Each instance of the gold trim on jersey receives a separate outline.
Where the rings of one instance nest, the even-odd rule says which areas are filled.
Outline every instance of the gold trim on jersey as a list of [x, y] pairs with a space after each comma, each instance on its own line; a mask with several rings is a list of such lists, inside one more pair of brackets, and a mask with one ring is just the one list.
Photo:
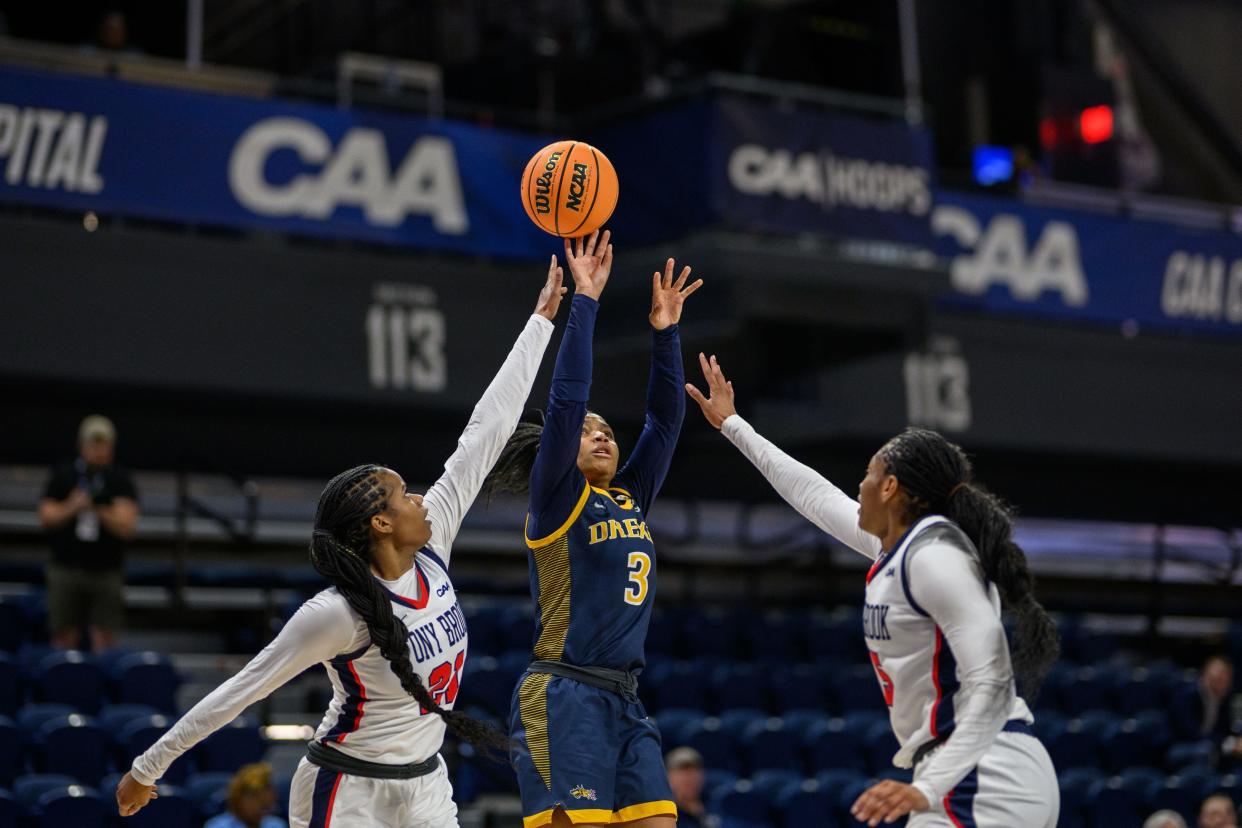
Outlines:
[[673, 816], [675, 820], [679, 812], [674, 801], [658, 800], [634, 805], [619, 809], [613, 812], [610, 823], [622, 823], [653, 816], [666, 815]]
[[558, 661], [562, 659], [570, 620], [571, 598], [571, 575], [568, 536], [562, 535], [548, 544], [532, 550], [539, 588], [540, 633], [533, 650], [535, 660], [549, 660]]
[[531, 755], [533, 763], [550, 792], [551, 784], [547, 705], [547, 689], [551, 676], [546, 674], [532, 673], [525, 676], [518, 691], [520, 716], [525, 733], [525, 740]]
[[[560, 806], [571, 824], [591, 823], [604, 825], [625, 823], [653, 816], [669, 815], [676, 819], [678, 812], [675, 802], [662, 800], [633, 805], [611, 812], [605, 809], [568, 809]], [[523, 818], [523, 828], [541, 828], [551, 823], [556, 807]]]
[[526, 519], [526, 530], [524, 534], [526, 542], [529, 548], [536, 549], [550, 544], [566, 533], [581, 513], [593, 488], [584, 482], [584, 486], [581, 496], [568, 517], [558, 529], [543, 538], [532, 540], [528, 534], [529, 526], [529, 513]]

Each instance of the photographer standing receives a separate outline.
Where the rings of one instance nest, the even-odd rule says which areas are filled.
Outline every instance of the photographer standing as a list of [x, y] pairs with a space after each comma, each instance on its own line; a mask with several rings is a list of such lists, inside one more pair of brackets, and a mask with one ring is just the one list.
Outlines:
[[84, 419], [79, 427], [79, 456], [73, 461], [54, 467], [38, 509], [40, 522], [48, 534], [52, 555], [47, 574], [51, 643], [58, 648], [76, 648], [83, 625], [89, 628], [92, 649], [97, 652], [113, 647], [123, 622], [123, 577], [122, 566], [125, 543], [133, 537], [138, 517], [137, 491], [128, 472], [113, 465], [116, 431], [110, 419], [94, 414]]

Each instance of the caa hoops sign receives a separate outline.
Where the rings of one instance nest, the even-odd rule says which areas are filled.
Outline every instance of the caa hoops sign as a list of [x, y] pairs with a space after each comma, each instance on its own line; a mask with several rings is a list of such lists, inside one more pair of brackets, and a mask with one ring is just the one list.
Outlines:
[[719, 208], [726, 222], [739, 227], [787, 233], [805, 232], [930, 245], [927, 216], [932, 206], [931, 141], [926, 131], [899, 120], [868, 119], [818, 111], [783, 112], [726, 95], [717, 101], [714, 115], [723, 144], [718, 163]]

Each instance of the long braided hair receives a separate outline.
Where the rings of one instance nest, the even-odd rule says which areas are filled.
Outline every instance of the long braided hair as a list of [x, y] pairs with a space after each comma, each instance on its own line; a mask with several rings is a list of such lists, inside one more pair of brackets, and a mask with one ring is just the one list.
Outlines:
[[390, 491], [378, 476], [385, 469], [377, 465], [361, 465], [340, 473], [327, 484], [318, 501], [309, 556], [315, 570], [335, 586], [366, 624], [372, 643], [378, 648], [406, 692], [420, 703], [421, 707], [440, 716], [455, 735], [476, 747], [482, 755], [490, 756], [508, 749], [508, 739], [495, 727], [459, 712], [445, 710], [436, 703], [411, 664], [408, 647], [408, 629], [400, 618], [395, 615], [388, 597], [371, 571], [369, 556], [371, 518], [385, 510]]
[[[539, 448], [544, 426], [544, 415], [541, 409], [529, 409], [522, 416], [513, 434], [506, 443], [492, 469], [484, 480], [481, 490], [487, 497], [504, 493], [524, 495], [529, 492], [531, 474]], [[583, 419], [594, 418], [606, 423], [601, 415], [588, 410]]]
[[1012, 539], [1011, 509], [997, 497], [973, 482], [973, 466], [961, 448], [933, 430], [911, 427], [890, 440], [878, 451], [888, 473], [895, 476], [907, 498], [905, 520], [910, 523], [927, 514], [942, 514], [957, 524], [976, 546], [984, 575], [999, 588], [1003, 607], [1015, 620], [1013, 663], [1024, 697], [1033, 701], [1046, 674], [1060, 652], [1058, 629], [1034, 595], [1034, 581], [1024, 552]]

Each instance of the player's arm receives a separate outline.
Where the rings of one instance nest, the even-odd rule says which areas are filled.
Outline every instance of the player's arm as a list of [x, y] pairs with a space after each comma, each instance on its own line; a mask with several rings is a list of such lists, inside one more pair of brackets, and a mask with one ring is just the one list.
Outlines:
[[563, 273], [554, 255], [534, 311], [503, 364], [475, 407], [456, 449], [445, 464], [445, 472], [424, 495], [432, 530], [430, 545], [447, 564], [453, 542], [466, 513], [477, 496], [483, 482], [515, 428], [553, 330], [552, 320], [567, 289], [562, 286]]
[[643, 429], [623, 469], [616, 476], [634, 489], [632, 493], [644, 511], [648, 511], [667, 473], [684, 418], [685, 400], [682, 390], [685, 382], [678, 326], [685, 299], [703, 285], [701, 278], [687, 285], [691, 267], [684, 267], [678, 278], [674, 280], [675, 261], [669, 258], [662, 273], [653, 273], [652, 304], [649, 319], [653, 334], [652, 356], [647, 395], [647, 406]]
[[735, 411], [733, 386], [723, 375], [714, 355], [709, 359], [700, 353], [699, 360], [709, 390], [706, 398], [694, 385], [686, 384], [686, 390], [699, 405], [709, 423], [723, 433], [759, 470], [782, 498], [801, 514], [825, 532], [869, 558], [875, 559], [881, 550], [879, 538], [864, 531], [858, 525], [858, 503], [817, 472], [794, 459], [762, 436]]
[[974, 767], [1002, 730], [1010, 714], [1014, 697], [1014, 677], [1005, 631], [987, 593], [984, 579], [974, 558], [962, 550], [947, 544], [934, 544], [920, 549], [906, 561], [913, 605], [937, 622], [956, 661], [961, 685], [954, 714], [955, 727], [947, 742], [928, 759], [915, 786], [931, 803], [943, 799]]
[[123, 817], [134, 813], [152, 796], [153, 786], [175, 760], [205, 738], [231, 721], [247, 707], [263, 698], [310, 667], [358, 646], [362, 634], [343, 599], [332, 593], [321, 593], [304, 604], [269, 645], [253, 658], [239, 673], [223, 683], [192, 708], [150, 748], [134, 760], [131, 769], [117, 786], [118, 809]]
[[530, 515], [526, 532], [528, 540], [539, 540], [557, 531], [571, 514], [585, 492], [586, 483], [576, 464], [592, 377], [592, 343], [599, 298], [610, 274], [613, 247], [608, 243], [609, 232], [593, 233], [587, 240], [565, 241], [566, 259], [575, 283], [575, 293], [555, 365], [543, 429], [531, 473], [530, 486]]

